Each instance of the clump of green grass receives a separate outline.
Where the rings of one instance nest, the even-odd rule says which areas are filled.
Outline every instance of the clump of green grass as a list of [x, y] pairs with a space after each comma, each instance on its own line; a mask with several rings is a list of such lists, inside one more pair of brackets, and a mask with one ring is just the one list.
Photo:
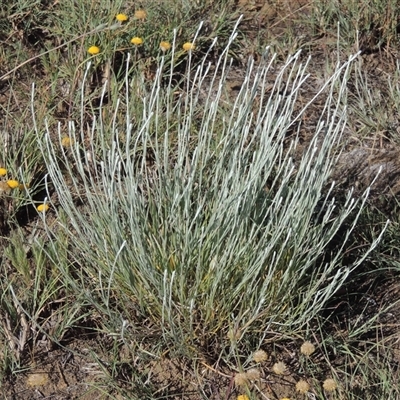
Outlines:
[[[55, 344], [59, 345], [64, 338], [85, 316], [84, 307], [85, 303], [79, 300], [64, 286], [64, 282], [55, 265], [51, 263], [51, 251], [57, 250], [58, 257], [62, 255], [63, 249], [54, 245], [51, 249], [46, 246], [41, 236], [38, 222], [28, 237], [22, 229], [13, 229], [4, 248], [4, 252], [2, 256], [3, 276], [0, 282], [2, 293], [0, 315], [1, 319], [0, 334], [0, 341], [3, 351], [0, 373], [2, 378], [7, 374], [16, 374], [29, 368], [30, 361], [26, 356], [28, 352], [35, 353], [39, 341], [50, 350]], [[59, 244], [63, 241], [62, 236], [58, 236]]]
[[399, 3], [395, 0], [378, 0], [362, 4], [353, 0], [349, 0], [345, 2], [319, 0], [312, 3], [311, 10], [312, 18], [308, 20], [311, 21], [317, 33], [328, 35], [335, 35], [339, 26], [342, 43], [350, 44], [357, 43], [359, 49], [368, 52], [373, 52], [385, 48], [389, 48], [398, 42], [399, 13], [400, 9]]
[[[321, 90], [329, 93], [319, 124], [308, 147], [298, 159], [293, 159], [298, 142], [296, 137], [286, 146], [287, 132], [304, 111], [294, 115], [293, 109], [299, 91], [306, 79], [306, 65], [299, 64], [299, 54], [292, 56], [281, 67], [272, 92], [267, 94], [265, 82], [275, 58], [266, 56], [258, 67], [250, 61], [240, 94], [232, 100], [229, 112], [221, 104], [230, 67], [227, 48], [212, 70], [205, 61], [194, 71], [190, 68], [190, 53], [186, 78], [186, 89], [177, 97], [172, 81], [162, 75], [162, 63], [152, 88], [140, 87], [140, 99], [131, 88], [139, 82], [126, 76], [126, 92], [117, 103], [111, 130], [106, 132], [101, 110], [94, 114], [89, 132], [84, 125], [70, 124], [68, 134], [73, 144], [67, 151], [61, 146], [62, 135], [55, 139], [48, 128], [40, 145], [57, 199], [52, 205], [58, 230], [70, 237], [64, 259], [54, 258], [68, 284], [87, 296], [92, 305], [116, 320], [123, 318], [134, 324], [134, 314], [149, 319], [161, 327], [163, 339], [175, 353], [192, 354], [220, 337], [219, 350], [228, 363], [242, 339], [251, 336], [260, 342], [268, 339], [268, 331], [291, 332], [302, 329], [325, 305], [378, 242], [379, 238], [351, 265], [341, 265], [343, 250], [356, 224], [368, 192], [357, 202], [350, 191], [342, 204], [337, 204], [331, 196], [334, 183], [327, 189], [329, 176], [336, 159], [335, 148], [343, 130], [345, 111], [339, 104], [344, 93], [350, 62], [339, 68]], [[331, 242], [351, 214], [352, 220], [348, 222], [335, 254], [327, 254]], [[71, 262], [79, 276], [79, 280], [71, 280]], [[227, 336], [232, 327], [238, 332], [231, 340]], [[143, 114], [138, 118], [135, 109], [140, 102]], [[56, 232], [47, 226], [48, 237], [53, 238]], [[338, 99], [333, 96], [332, 87], [338, 87]], [[113, 323], [106, 329], [119, 330]], [[80, 91], [85, 94], [85, 80]]]

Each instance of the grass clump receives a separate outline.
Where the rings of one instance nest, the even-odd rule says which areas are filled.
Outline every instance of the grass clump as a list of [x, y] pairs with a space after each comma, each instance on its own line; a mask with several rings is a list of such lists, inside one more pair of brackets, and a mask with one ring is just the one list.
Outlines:
[[326, 34], [332, 34], [339, 26], [340, 32], [347, 44], [356, 41], [360, 49], [369, 52], [373, 52], [390, 46], [398, 41], [399, 15], [400, 7], [398, 2], [394, 0], [377, 0], [362, 5], [358, 2], [353, 0], [349, 0], [345, 2], [323, 0], [314, 2], [312, 6], [312, 20], [319, 32]]
[[[298, 143], [296, 136], [287, 144], [288, 131], [305, 110], [294, 113], [297, 94], [306, 79], [306, 65], [299, 64], [299, 53], [287, 59], [276, 79], [273, 91], [266, 95], [265, 81], [274, 62], [274, 57], [266, 57], [258, 68], [250, 61], [242, 88], [227, 113], [224, 107], [225, 84], [230, 68], [227, 48], [212, 69], [205, 61], [194, 71], [187, 69], [185, 92], [177, 98], [171, 80], [163, 76], [161, 64], [153, 88], [141, 87], [142, 99], [136, 98], [131, 89], [133, 83], [127, 74], [124, 94], [119, 103], [111, 130], [106, 132], [101, 110], [93, 116], [89, 134], [83, 126], [70, 125], [68, 134], [73, 144], [67, 151], [56, 144], [63, 141], [61, 133], [56, 141], [48, 128], [41, 146], [51, 184], [58, 199], [51, 206], [58, 222], [68, 216], [69, 224], [55, 223], [70, 239], [65, 252], [67, 259], [52, 259], [59, 265], [65, 279], [71, 280], [70, 262], [79, 266], [79, 280], [72, 283], [80, 293], [90, 293], [87, 300], [98, 309], [107, 312], [114, 321], [123, 317], [129, 321], [133, 313], [160, 325], [163, 342], [176, 345], [170, 349], [186, 355], [199, 354], [219, 337], [225, 337], [234, 325], [239, 333], [230, 342], [219, 343], [218, 351], [229, 361], [235, 355], [231, 351], [244, 337], [256, 335], [260, 342], [268, 338], [267, 331], [293, 332], [305, 326], [324, 306], [365, 258], [377, 241], [358, 259], [349, 265], [341, 265], [342, 251], [356, 224], [358, 202], [349, 194], [341, 205], [330, 198], [329, 175], [335, 160], [334, 149], [341, 136], [345, 113], [339, 101], [344, 96], [348, 63], [338, 69], [321, 90], [330, 93], [310, 146], [295, 160]], [[339, 248], [329, 256], [329, 245], [351, 214], [352, 220], [341, 235]], [[132, 124], [132, 117], [140, 101], [143, 115]], [[333, 96], [333, 87], [338, 87], [339, 99]], [[49, 240], [56, 234], [48, 228]], [[111, 325], [104, 329], [119, 330], [117, 326]], [[121, 112], [126, 121], [117, 118]], [[362, 206], [368, 193], [360, 201]]]

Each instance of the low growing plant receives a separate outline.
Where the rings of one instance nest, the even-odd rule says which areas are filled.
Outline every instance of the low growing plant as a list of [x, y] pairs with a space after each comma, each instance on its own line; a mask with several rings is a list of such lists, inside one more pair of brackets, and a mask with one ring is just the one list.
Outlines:
[[[256, 347], [276, 334], [292, 334], [307, 325], [324, 307], [380, 240], [380, 235], [359, 258], [345, 264], [343, 256], [368, 195], [368, 190], [357, 200], [350, 190], [343, 201], [336, 200], [330, 174], [336, 162], [346, 120], [346, 80], [353, 58], [337, 68], [318, 93], [326, 95], [325, 105], [310, 142], [303, 152], [299, 152], [298, 125], [309, 104], [295, 112], [297, 97], [307, 79], [307, 59], [303, 64], [300, 53], [291, 56], [280, 66], [267, 51], [259, 65], [249, 61], [240, 91], [234, 99], [226, 85], [232, 65], [227, 54], [235, 37], [235, 32], [215, 65], [209, 64], [206, 55], [197, 69], [191, 70], [191, 52], [187, 53], [188, 65], [183, 85], [175, 87], [172, 66], [168, 75], [164, 76], [162, 60], [152, 87], [147, 87], [139, 77], [130, 78], [126, 73], [125, 92], [117, 99], [112, 122], [103, 120], [101, 99], [99, 108], [92, 110], [92, 122], [89, 130], [83, 121], [68, 124], [69, 147], [62, 146], [64, 135], [59, 127], [57, 136], [44, 122], [45, 134], [39, 143], [47, 168], [47, 184], [50, 212], [43, 215], [50, 247], [55, 246], [60, 232], [69, 237], [59, 259], [55, 250], [48, 253], [70, 287], [83, 295], [87, 302], [100, 312], [105, 331], [119, 332], [124, 343], [133, 338], [139, 320], [157, 326], [161, 333], [159, 339], [173, 353], [192, 355], [206, 349], [210, 354], [220, 354], [229, 365], [237, 365], [242, 343]], [[268, 89], [267, 81], [276, 69], [273, 87]], [[81, 84], [82, 108], [86, 82]], [[135, 109], [140, 105], [142, 111], [140, 119]], [[339, 243], [331, 251], [332, 240]], [[89, 110], [81, 109], [82, 116]]]

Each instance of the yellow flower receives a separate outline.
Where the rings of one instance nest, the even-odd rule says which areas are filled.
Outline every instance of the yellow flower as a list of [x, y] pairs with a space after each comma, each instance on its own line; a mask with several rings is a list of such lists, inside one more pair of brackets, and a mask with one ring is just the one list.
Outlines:
[[61, 143], [62, 147], [67, 148], [72, 146], [73, 145], [73, 141], [70, 137], [66, 136], [61, 139]]
[[5, 176], [7, 173], [7, 169], [4, 168], [0, 168], [0, 176]]
[[16, 180], [9, 180], [6, 182], [8, 186], [12, 189], [14, 189], [18, 187], [19, 187], [19, 182]]
[[289, 400], [291, 399], [286, 397], [281, 399], [279, 400]]
[[143, 44], [143, 39], [139, 37], [134, 37], [131, 39], [131, 43], [137, 46], [138, 46], [142, 44]]
[[165, 41], [161, 41], [160, 44], [160, 49], [164, 52], [170, 49], [171, 48], [171, 44], [169, 42]]
[[92, 55], [96, 55], [100, 53], [100, 48], [97, 46], [92, 46], [88, 48], [88, 53]]
[[136, 11], [135, 10], [134, 16], [136, 19], [143, 20], [147, 17], [147, 15], [146, 11], [140, 9]]
[[194, 50], [195, 49], [195, 45], [194, 44], [190, 42], [187, 42], [183, 44], [183, 50], [188, 51]]
[[128, 20], [128, 16], [126, 14], [120, 13], [121, 14], [117, 14], [116, 17], [117, 20], [122, 23], [122, 22], [126, 22]]
[[39, 204], [41, 205], [37, 206], [37, 210], [40, 212], [44, 212], [48, 211], [49, 207], [49, 205], [47, 204]]
[[249, 397], [247, 395], [243, 394], [244, 395], [239, 395], [237, 396], [237, 400], [249, 400]]

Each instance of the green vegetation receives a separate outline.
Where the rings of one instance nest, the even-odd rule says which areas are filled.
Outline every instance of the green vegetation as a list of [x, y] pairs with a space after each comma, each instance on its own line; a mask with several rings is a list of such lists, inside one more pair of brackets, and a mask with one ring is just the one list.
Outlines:
[[319, 399], [394, 399], [400, 397], [397, 344], [399, 287], [397, 189], [398, 170], [400, 68], [392, 59], [399, 44], [400, 7], [395, 0], [374, 1], [364, 7], [351, 0], [292, 4], [238, 1], [173, 2], [165, 0], [132, 4], [120, 1], [18, 2], [0, 5], [0, 199], [1, 261], [0, 274], [0, 384], [5, 398], [35, 398], [35, 393], [62, 398], [160, 399], [171, 398], [303, 399], [312, 396]]

